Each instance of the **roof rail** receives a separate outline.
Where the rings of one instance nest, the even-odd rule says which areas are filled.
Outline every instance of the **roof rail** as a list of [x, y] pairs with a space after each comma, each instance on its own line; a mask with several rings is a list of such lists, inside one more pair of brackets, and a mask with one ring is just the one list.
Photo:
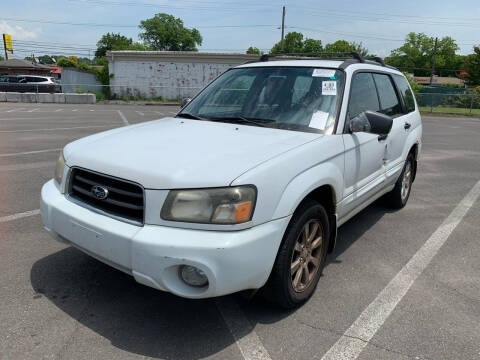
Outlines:
[[365, 58], [361, 54], [357, 52], [310, 52], [308, 53], [288, 53], [268, 54], [264, 54], [260, 57], [260, 61], [264, 62], [268, 61], [272, 58], [280, 57], [295, 58], [325, 59], [336, 59], [336, 60], [349, 58], [353, 58], [361, 62], [365, 62]]
[[358, 52], [312, 52], [308, 53], [288, 53], [268, 54], [264, 54], [260, 56], [260, 62], [266, 62], [273, 58], [280, 58], [282, 57], [290, 59], [312, 59], [335, 60], [345, 60], [340, 67], [344, 69], [344, 68], [355, 63], [368, 63], [372, 64], [375, 63], [383, 67], [388, 67], [393, 69], [397, 69], [385, 64], [383, 59], [377, 56], [367, 58], [362, 55]]

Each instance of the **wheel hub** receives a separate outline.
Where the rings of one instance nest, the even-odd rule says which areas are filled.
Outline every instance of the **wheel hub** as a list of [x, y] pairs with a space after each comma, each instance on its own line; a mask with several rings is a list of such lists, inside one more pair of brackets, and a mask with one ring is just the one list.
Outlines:
[[314, 219], [306, 223], [303, 227], [296, 241], [292, 255], [290, 272], [293, 290], [297, 292], [302, 292], [308, 287], [315, 277], [319, 270], [323, 248], [323, 230], [320, 220]]

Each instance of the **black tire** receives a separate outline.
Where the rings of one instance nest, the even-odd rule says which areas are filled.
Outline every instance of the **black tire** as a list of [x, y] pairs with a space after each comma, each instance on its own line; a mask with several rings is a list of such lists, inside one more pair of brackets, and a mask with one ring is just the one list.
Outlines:
[[[269, 279], [262, 291], [263, 296], [269, 300], [276, 303], [282, 307], [287, 309], [296, 307], [302, 304], [311, 297], [316, 288], [324, 266], [328, 247], [328, 242], [330, 231], [327, 212], [321, 204], [312, 200], [306, 200], [300, 206], [294, 214], [286, 230], [281, 244]], [[311, 232], [313, 235], [310, 246], [305, 245], [305, 248], [309, 247], [313, 250], [301, 249], [307, 253], [299, 252], [297, 241], [306, 240], [305, 230]], [[311, 262], [311, 257], [315, 257], [318, 261], [318, 266], [314, 268], [315, 264], [303, 261], [303, 264], [298, 265], [298, 269], [292, 276], [291, 267], [295, 259], [301, 260], [308, 258]], [[303, 290], [295, 290], [293, 284], [298, 273], [301, 272], [300, 276], [300, 280], [297, 280], [297, 287]], [[304, 278], [309, 279], [305, 281], [304, 287], [300, 286]], [[320, 235], [321, 233], [321, 245], [318, 246]], [[311, 276], [308, 276], [310, 268], [312, 268]], [[316, 239], [318, 244], [314, 245]], [[317, 229], [315, 224], [319, 225]]]
[[[404, 207], [408, 201], [411, 191], [413, 181], [415, 174], [415, 161], [414, 157], [412, 153], [407, 156], [403, 170], [396, 182], [393, 190], [386, 195], [385, 199], [389, 207], [396, 209], [400, 209]], [[409, 189], [405, 190], [405, 186], [404, 179], [408, 176], [408, 188]]]

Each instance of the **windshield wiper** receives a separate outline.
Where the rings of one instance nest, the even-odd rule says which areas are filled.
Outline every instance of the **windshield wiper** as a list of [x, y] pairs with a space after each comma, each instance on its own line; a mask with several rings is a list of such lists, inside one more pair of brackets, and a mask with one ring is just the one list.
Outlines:
[[217, 121], [233, 123], [245, 124], [249, 124], [262, 127], [272, 127], [269, 123], [275, 123], [275, 120], [271, 119], [250, 118], [246, 118], [241, 116], [236, 116], [234, 117], [220, 117], [212, 118], [212, 120]]
[[180, 113], [176, 115], [176, 117], [180, 117], [189, 119], [200, 120], [208, 120], [208, 119], [194, 115], [190, 113]]

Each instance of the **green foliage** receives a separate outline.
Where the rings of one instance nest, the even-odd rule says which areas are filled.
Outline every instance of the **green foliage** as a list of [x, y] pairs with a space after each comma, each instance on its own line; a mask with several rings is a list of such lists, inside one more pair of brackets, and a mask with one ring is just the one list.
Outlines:
[[[284, 53], [308, 53], [331, 52], [349, 52], [356, 51], [367, 57], [368, 51], [361, 43], [351, 42], [343, 40], [339, 40], [323, 47], [321, 40], [307, 38], [303, 39], [303, 34], [296, 32], [290, 32], [285, 36], [284, 43]], [[281, 48], [281, 42], [277, 42], [270, 51], [274, 54], [282, 53]]]
[[[284, 48], [283, 53], [299, 53], [303, 52], [303, 34], [296, 32], [290, 32], [285, 35], [284, 42]], [[281, 46], [281, 42], [277, 42], [271, 49], [270, 53], [275, 54], [282, 53]]]
[[56, 64], [61, 67], [70, 67], [77, 68], [78, 64], [71, 60], [65, 57], [62, 57], [58, 59]]
[[[410, 69], [417, 76], [429, 76], [431, 71], [430, 69], [432, 65], [435, 43], [435, 39], [424, 34], [411, 32], [407, 36], [403, 45], [396, 49], [392, 50], [390, 56], [385, 59], [387, 64], [403, 69]], [[463, 61], [463, 57], [455, 53], [460, 49], [455, 41], [450, 37], [447, 36], [439, 39], [437, 48], [436, 65], [437, 72], [444, 75], [455, 75], [450, 69], [459, 69]]]
[[322, 52], [324, 51], [321, 40], [311, 39], [307, 38], [303, 43], [303, 52], [307, 53], [312, 52]]
[[464, 88], [465, 86], [461, 84], [451, 83], [445, 83], [441, 84], [442, 87], [451, 88]]
[[3, 61], [4, 59], [4, 57], [0, 55], [0, 61]]
[[325, 48], [325, 52], [357, 52], [364, 56], [368, 56], [368, 49], [364, 48], [362, 44], [363, 43], [349, 42], [345, 40], [338, 40], [338, 41], [326, 45]]
[[132, 39], [122, 35], [120, 33], [114, 34], [116, 33], [108, 33], [103, 35], [97, 43], [97, 49], [95, 53], [95, 57], [101, 57], [105, 56], [107, 51], [112, 50], [123, 50], [127, 48], [133, 44], [133, 40]]
[[42, 64], [48, 65], [55, 64], [55, 59], [48, 55], [42, 55], [44, 56], [39, 56], [38, 59], [39, 63]]
[[202, 37], [197, 29], [193, 28], [191, 29], [185, 28], [182, 20], [171, 15], [163, 13], [157, 13], [154, 17], [141, 21], [139, 27], [144, 31], [138, 35], [144, 41], [146, 45], [150, 47], [154, 50], [175, 51], [197, 51], [199, 50], [195, 47], [202, 44]]
[[474, 49], [474, 54], [467, 55], [465, 58], [464, 67], [465, 71], [470, 75], [465, 79], [469, 85], [480, 85], [480, 46], [476, 46]]
[[85, 92], [84, 90], [80, 88], [76, 88], [75, 91], [75, 93], [80, 94], [84, 94]]
[[256, 47], [254, 47], [250, 46], [247, 50], [246, 54], [254, 54], [261, 55], [264, 53], [261, 50]]

